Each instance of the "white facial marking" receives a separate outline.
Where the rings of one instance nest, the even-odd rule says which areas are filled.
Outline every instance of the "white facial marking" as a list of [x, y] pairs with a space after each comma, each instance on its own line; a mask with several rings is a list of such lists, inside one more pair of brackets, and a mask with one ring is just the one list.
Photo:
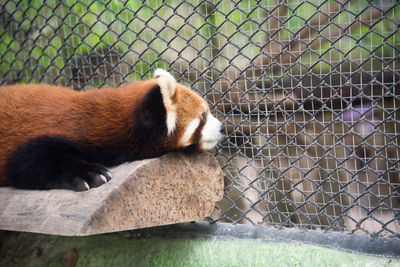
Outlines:
[[200, 142], [201, 148], [204, 150], [208, 150], [214, 148], [217, 143], [221, 140], [223, 136], [220, 130], [222, 126], [222, 123], [212, 115], [209, 113], [207, 117], [207, 121], [202, 131]]
[[174, 131], [176, 127], [177, 115], [176, 110], [167, 110], [167, 122], [166, 120], [167, 128], [167, 134], [169, 135]]
[[191, 144], [190, 141], [191, 138], [193, 134], [194, 134], [200, 123], [200, 119], [195, 119], [191, 121], [186, 128], [184, 133], [182, 137], [180, 142], [182, 146], [187, 146]]
[[166, 109], [167, 115], [166, 123], [167, 125], [167, 131], [168, 135], [174, 131], [176, 127], [176, 122], [177, 118], [176, 107], [172, 102], [172, 97], [174, 96], [177, 84], [175, 78], [168, 72], [162, 69], [156, 69], [154, 73], [154, 77], [158, 79], [158, 83], [162, 96], [164, 105]]

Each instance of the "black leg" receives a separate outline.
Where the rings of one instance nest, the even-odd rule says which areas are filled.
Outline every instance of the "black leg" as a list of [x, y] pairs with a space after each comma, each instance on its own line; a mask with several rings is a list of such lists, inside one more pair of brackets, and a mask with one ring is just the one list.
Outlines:
[[89, 162], [82, 149], [76, 144], [67, 139], [59, 137], [44, 136], [29, 141], [18, 148], [12, 155], [7, 163], [6, 169], [6, 173], [8, 184], [17, 188], [32, 189], [70, 189], [78, 191], [83, 191], [93, 187], [97, 187], [111, 179], [110, 175], [105, 166], [95, 163]]

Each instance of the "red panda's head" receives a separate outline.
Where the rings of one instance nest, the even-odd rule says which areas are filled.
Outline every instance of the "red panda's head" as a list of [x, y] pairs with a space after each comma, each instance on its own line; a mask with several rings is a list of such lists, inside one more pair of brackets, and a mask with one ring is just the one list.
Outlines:
[[174, 135], [174, 140], [176, 140], [176, 149], [184, 149], [190, 146], [195, 146], [200, 150], [209, 150], [215, 147], [218, 142], [223, 138], [223, 124], [219, 121], [211, 114], [210, 109], [205, 100], [188, 88], [182, 85], [178, 84], [172, 75], [166, 71], [158, 68], [154, 73], [154, 77], [157, 78], [166, 111], [166, 120], [168, 135]]

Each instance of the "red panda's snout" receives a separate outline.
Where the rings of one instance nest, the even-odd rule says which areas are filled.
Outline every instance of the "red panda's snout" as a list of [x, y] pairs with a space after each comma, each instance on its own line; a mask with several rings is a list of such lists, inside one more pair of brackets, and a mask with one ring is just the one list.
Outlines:
[[200, 149], [203, 150], [209, 150], [214, 148], [217, 144], [223, 137], [224, 128], [223, 124], [210, 113], [207, 115], [207, 119], [205, 124], [201, 132], [201, 136], [199, 144]]
[[194, 145], [201, 151], [213, 149], [224, 136], [224, 127], [222, 123], [217, 119], [209, 112], [203, 112], [202, 115], [197, 118], [191, 120], [184, 129], [183, 133], [180, 138], [179, 142], [181, 147], [186, 147]]

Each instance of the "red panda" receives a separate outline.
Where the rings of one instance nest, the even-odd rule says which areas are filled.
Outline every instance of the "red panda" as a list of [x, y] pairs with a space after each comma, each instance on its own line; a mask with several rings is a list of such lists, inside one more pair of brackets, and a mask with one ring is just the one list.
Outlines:
[[102, 185], [112, 178], [107, 168], [126, 162], [160, 156], [168, 152], [195, 148], [200, 151], [212, 149], [223, 136], [223, 124], [211, 115], [209, 107], [202, 98], [185, 86], [178, 84], [171, 74], [159, 68], [154, 73], [154, 78], [146, 81], [141, 81], [119, 88], [108, 88], [78, 92], [68, 88], [43, 84], [15, 85], [0, 87], [0, 185], [26, 189], [67, 189], [82, 191]]

